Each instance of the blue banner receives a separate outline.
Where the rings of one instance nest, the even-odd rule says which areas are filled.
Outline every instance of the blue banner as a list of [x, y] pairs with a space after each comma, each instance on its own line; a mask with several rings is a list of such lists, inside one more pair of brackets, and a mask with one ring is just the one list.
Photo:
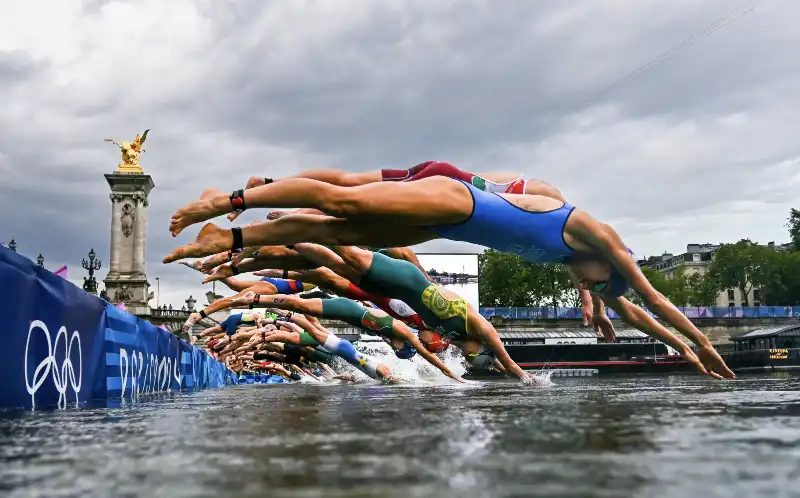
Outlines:
[[[760, 306], [756, 307], [677, 307], [687, 318], [800, 318], [800, 306]], [[582, 309], [575, 307], [483, 307], [478, 311], [487, 319], [495, 316], [510, 319], [582, 319]], [[613, 319], [620, 318], [612, 309], [606, 308], [609, 317]], [[645, 308], [649, 314], [654, 315]]]
[[90, 401], [119, 398], [134, 398], [145, 394], [197, 388], [218, 387], [235, 382], [235, 377], [226, 367], [198, 349], [170, 333], [115, 307], [40, 267], [29, 260], [4, 247], [0, 247], [0, 315], [5, 320], [0, 337], [3, 345], [0, 352], [0, 407], [25, 407], [29, 408], [62, 407]]

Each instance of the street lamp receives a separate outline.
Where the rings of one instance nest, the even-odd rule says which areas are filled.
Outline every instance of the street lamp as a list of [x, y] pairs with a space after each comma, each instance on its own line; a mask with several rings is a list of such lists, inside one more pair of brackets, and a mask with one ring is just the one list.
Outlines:
[[14, 239], [12, 239], [9, 244], [8, 246], [12, 251], [16, 252], [17, 248], [17, 244]]
[[44, 259], [42, 255], [43, 254], [39, 254], [36, 261], [39, 267], [43, 267]]
[[157, 295], [156, 293], [157, 300], [157, 304], [156, 308], [158, 309], [160, 306], [160, 278], [158, 277], [156, 277], [157, 287]]
[[89, 271], [89, 278], [84, 277], [84, 281], [83, 290], [89, 293], [97, 294], [97, 283], [93, 273], [101, 268], [101, 261], [96, 258], [96, 254], [92, 248], [88, 254], [89, 260], [82, 259], [82, 267]]
[[190, 296], [185, 302], [187, 306], [187, 310], [191, 313], [194, 312], [194, 308], [196, 303], [196, 301], [190, 294]]

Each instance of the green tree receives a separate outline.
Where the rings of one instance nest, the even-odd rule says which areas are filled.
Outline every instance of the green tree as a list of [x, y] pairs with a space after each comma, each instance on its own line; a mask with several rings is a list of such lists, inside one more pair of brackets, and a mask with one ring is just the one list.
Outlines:
[[677, 306], [688, 306], [692, 304], [693, 293], [690, 283], [690, 275], [687, 275], [685, 267], [677, 267], [673, 276], [667, 278], [668, 286], [666, 295], [671, 302]]
[[800, 210], [792, 208], [786, 224], [792, 241], [794, 251], [800, 251]]
[[715, 306], [718, 294], [718, 290], [712, 278], [707, 274], [693, 273], [687, 277], [687, 281], [690, 291], [690, 303], [694, 306]]
[[709, 272], [717, 290], [721, 291], [732, 288], [740, 289], [744, 306], [749, 306], [749, 293], [754, 288], [760, 288], [769, 282], [769, 264], [773, 251], [765, 247], [755, 244], [748, 240], [742, 240], [734, 244], [723, 244], [716, 253]]
[[573, 286], [565, 265], [543, 264], [529, 263], [518, 256], [487, 249], [479, 257], [479, 298], [480, 306], [493, 307], [557, 306], [578, 306], [580, 296]]
[[[533, 284], [535, 288], [541, 296], [543, 305], [553, 306], [554, 310], [562, 304], [566, 304], [569, 299], [568, 295], [569, 291], [574, 289], [570, 276], [565, 265], [557, 264], [542, 264], [538, 265], [534, 265], [530, 273], [532, 279], [536, 280]], [[577, 296], [577, 290], [573, 293]]]
[[800, 252], [776, 252], [771, 256], [767, 274], [767, 281], [765, 285], [762, 289], [762, 298], [765, 304], [773, 306], [790, 305], [796, 305], [800, 304]]
[[507, 254], [492, 250], [488, 250], [479, 255], [479, 300], [480, 306], [497, 307], [518, 307], [533, 306], [542, 296], [535, 296], [531, 283], [531, 265], [516, 255]]

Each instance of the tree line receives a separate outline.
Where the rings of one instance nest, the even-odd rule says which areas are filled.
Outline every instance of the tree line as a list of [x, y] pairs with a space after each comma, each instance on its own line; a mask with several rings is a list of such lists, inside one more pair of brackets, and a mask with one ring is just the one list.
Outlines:
[[[789, 251], [781, 251], [744, 239], [732, 244], [722, 244], [715, 254], [707, 272], [703, 274], [685, 271], [682, 267], [677, 268], [671, 278], [647, 265], [641, 269], [654, 287], [678, 306], [715, 306], [719, 292], [738, 288], [743, 298], [742, 306], [752, 306], [750, 290], [759, 289], [760, 304], [765, 306], [800, 305], [800, 210], [792, 209], [786, 223], [792, 244]], [[541, 265], [528, 262], [515, 255], [489, 250], [479, 255], [479, 304], [486, 307], [524, 307], [533, 306], [572, 307], [580, 305], [579, 295], [574, 288], [564, 265]], [[627, 297], [638, 304], [643, 304], [641, 297], [632, 292]], [[648, 258], [654, 262], [660, 257]]]

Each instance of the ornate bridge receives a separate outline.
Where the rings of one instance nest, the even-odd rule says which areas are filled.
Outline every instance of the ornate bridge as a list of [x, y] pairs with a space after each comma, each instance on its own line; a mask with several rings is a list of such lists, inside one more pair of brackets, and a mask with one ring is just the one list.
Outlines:
[[[162, 325], [172, 333], [184, 339], [188, 339], [188, 335], [183, 332], [183, 326], [191, 312], [184, 310], [168, 310], [157, 308], [151, 309], [151, 314], [147, 319], [156, 326]], [[214, 326], [218, 323], [207, 318], [197, 323], [192, 330], [200, 330]]]

